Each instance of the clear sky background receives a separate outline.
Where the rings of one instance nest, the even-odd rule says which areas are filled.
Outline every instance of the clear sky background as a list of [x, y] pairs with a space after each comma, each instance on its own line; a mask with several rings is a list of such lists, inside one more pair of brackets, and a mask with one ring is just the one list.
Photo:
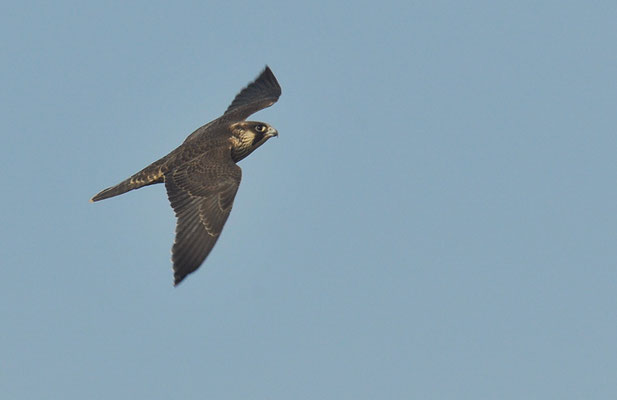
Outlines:
[[[0, 91], [1, 171], [0, 251], [3, 278], [0, 289], [0, 389], [6, 399], [612, 399], [617, 397], [617, 3], [556, 1], [476, 2], [270, 2], [59, 2], [4, 2], [0, 7]], [[176, 223], [162, 184], [94, 204], [87, 202], [96, 192], [120, 181], [172, 150], [194, 129], [222, 114], [237, 92], [269, 64], [284, 88], [278, 103], [252, 117], [273, 124], [281, 133], [241, 163], [243, 180], [230, 218], [219, 242], [203, 266], [174, 289], [169, 255]]]

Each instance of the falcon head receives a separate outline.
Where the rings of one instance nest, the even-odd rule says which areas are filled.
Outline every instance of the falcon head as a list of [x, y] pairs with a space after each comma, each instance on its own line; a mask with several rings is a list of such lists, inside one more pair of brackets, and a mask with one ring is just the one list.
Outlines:
[[264, 143], [270, 138], [278, 135], [277, 130], [268, 124], [263, 122], [253, 121], [241, 121], [231, 125], [232, 137], [231, 135], [232, 150], [232, 159], [237, 162], [243, 159]]

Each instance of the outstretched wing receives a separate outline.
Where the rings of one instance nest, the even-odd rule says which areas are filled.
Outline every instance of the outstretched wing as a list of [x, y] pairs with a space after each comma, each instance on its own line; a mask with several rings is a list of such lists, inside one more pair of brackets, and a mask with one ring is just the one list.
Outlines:
[[229, 149], [215, 149], [172, 171], [165, 175], [165, 183], [169, 200], [177, 218], [176, 236], [172, 251], [172, 256], [174, 275], [174, 285], [179, 284], [187, 275], [196, 270], [200, 266], [212, 249], [216, 242], [228, 217], [241, 180], [241, 169], [231, 160]]
[[281, 88], [270, 68], [266, 66], [263, 72], [251, 83], [238, 94], [236, 96], [231, 104], [225, 112], [222, 118], [228, 120], [240, 121], [245, 119], [252, 114], [262, 109], [269, 107], [277, 101], [281, 94]]

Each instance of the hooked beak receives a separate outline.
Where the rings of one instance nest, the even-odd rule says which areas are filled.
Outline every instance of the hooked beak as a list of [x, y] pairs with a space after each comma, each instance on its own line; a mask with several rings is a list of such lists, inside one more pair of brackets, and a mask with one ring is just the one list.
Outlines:
[[267, 132], [266, 133], [267, 136], [270, 137], [277, 137], [278, 135], [278, 131], [275, 129], [271, 127], [269, 127]]

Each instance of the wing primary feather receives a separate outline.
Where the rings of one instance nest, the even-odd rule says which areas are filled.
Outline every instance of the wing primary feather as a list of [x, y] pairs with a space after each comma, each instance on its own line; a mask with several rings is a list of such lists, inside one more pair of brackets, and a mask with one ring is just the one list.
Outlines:
[[243, 120], [252, 114], [275, 103], [281, 95], [281, 88], [276, 78], [270, 68], [266, 66], [262, 73], [251, 83], [238, 93], [230, 105], [225, 112], [222, 118], [226, 120]]
[[[241, 180], [241, 170], [233, 161], [230, 156], [229, 150], [220, 149], [220, 151], [208, 152], [166, 175], [165, 181], [168, 197], [177, 218], [176, 235], [172, 251], [172, 257], [175, 285], [182, 281], [187, 275], [198, 269], [210, 252], [218, 239], [231, 210], [234, 198]], [[225, 208], [220, 207], [220, 198], [225, 198]]]

